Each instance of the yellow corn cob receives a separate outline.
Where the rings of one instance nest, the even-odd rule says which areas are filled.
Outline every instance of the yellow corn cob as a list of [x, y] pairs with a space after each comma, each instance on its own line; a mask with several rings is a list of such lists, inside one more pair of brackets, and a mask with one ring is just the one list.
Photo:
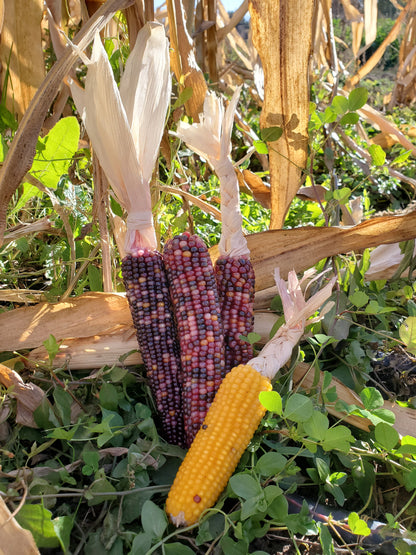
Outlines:
[[270, 380], [262, 375], [249, 365], [241, 365], [234, 368], [224, 379], [205, 418], [203, 425], [199, 430], [177, 474], [168, 496], [166, 510], [172, 522], [177, 526], [188, 525], [197, 522], [203, 512], [214, 504], [226, 485], [266, 411], [259, 401], [259, 392], [272, 389]]

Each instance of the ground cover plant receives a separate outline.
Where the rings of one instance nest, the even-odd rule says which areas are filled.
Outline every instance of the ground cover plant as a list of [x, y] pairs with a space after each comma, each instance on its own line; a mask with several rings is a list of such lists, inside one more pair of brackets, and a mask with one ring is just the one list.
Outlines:
[[[230, 157], [238, 174], [242, 220], [257, 279], [254, 331], [243, 338], [257, 355], [285, 322], [281, 297], [274, 286], [273, 269], [278, 266], [284, 279], [292, 268], [305, 277], [307, 299], [334, 277], [337, 283], [318, 318], [307, 321], [302, 338], [273, 382], [273, 389], [259, 395], [266, 414], [217, 502], [195, 523], [177, 529], [164, 511], [167, 495], [187, 450], [167, 442], [156, 402], [142, 364], [125, 296], [121, 268], [125, 207], [109, 190], [107, 179], [67, 86], [69, 77], [84, 86], [95, 30], [111, 19], [113, 25], [104, 33], [103, 43], [117, 88], [140, 27], [140, 16], [125, 3], [110, 0], [88, 24], [80, 15], [62, 16], [53, 2], [48, 2], [50, 20], [42, 45], [49, 88], [63, 84], [57, 99], [42, 110], [42, 94], [22, 114], [7, 101], [10, 83], [5, 79], [0, 114], [3, 172], [0, 184], [0, 213], [6, 203], [5, 233], [0, 250], [0, 506], [0, 539], [11, 525], [11, 550], [24, 541], [17, 523], [33, 535], [32, 548], [44, 553], [176, 554], [369, 553], [416, 553], [416, 314], [414, 272], [415, 261], [413, 200], [416, 182], [413, 139], [416, 119], [412, 103], [389, 105], [395, 97], [405, 103], [413, 85], [407, 38], [415, 25], [410, 1], [399, 13], [382, 20], [374, 41], [375, 53], [392, 45], [376, 71], [390, 71], [384, 104], [371, 67], [374, 52], [358, 53], [364, 45], [352, 11], [335, 28], [352, 28], [336, 44], [324, 1], [309, 13], [310, 3], [300, 1], [293, 13], [302, 13], [303, 21], [287, 19], [289, 27], [313, 21], [313, 61], [304, 95], [289, 98], [299, 121], [274, 114], [269, 100], [278, 96], [269, 72], [275, 60], [266, 39], [275, 29], [262, 24], [286, 3], [249, 3], [255, 42], [266, 78], [262, 87], [253, 47], [241, 39], [221, 4], [213, 16], [211, 2], [206, 2], [207, 21], [216, 16], [218, 22], [185, 41], [179, 1], [153, 13], [153, 2], [146, 2], [142, 21], [156, 19], [169, 26], [172, 91], [160, 150], [150, 186], [155, 235], [160, 249], [173, 237], [188, 230], [205, 240], [215, 261], [222, 230], [220, 180], [208, 157], [199, 156], [178, 136], [179, 123], [196, 123], [207, 90], [228, 104], [237, 85], [242, 86], [233, 123]], [[78, 57], [77, 49], [62, 51], [57, 25], [75, 42], [78, 30], [84, 28], [83, 57], [68, 78], [70, 56]], [[282, 75], [305, 71], [308, 49], [303, 61], [278, 68]], [[32, 140], [35, 152], [28, 169], [23, 142]], [[201, 69], [186, 67], [190, 47]], [[394, 57], [391, 51], [402, 38], [404, 46]], [[284, 48], [296, 49], [289, 35]]]

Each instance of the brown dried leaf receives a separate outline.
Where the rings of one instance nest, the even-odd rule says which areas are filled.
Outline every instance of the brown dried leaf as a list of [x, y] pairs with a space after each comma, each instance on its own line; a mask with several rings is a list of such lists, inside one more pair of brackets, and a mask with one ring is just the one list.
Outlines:
[[28, 427], [37, 428], [36, 424], [33, 417], [33, 413], [40, 404], [45, 396], [45, 394], [43, 390], [34, 384], [30, 383], [24, 383], [22, 379], [18, 373], [4, 365], [0, 364], [0, 382], [6, 389], [14, 388], [10, 395], [17, 399], [16, 418], [16, 422]]
[[244, 185], [249, 189], [255, 200], [259, 202], [264, 208], [271, 209], [271, 199], [270, 186], [264, 183], [261, 178], [251, 171], [246, 169], [241, 173], [239, 170], [237, 173], [240, 185], [244, 190]]
[[18, 308], [18, 309], [0, 314], [0, 351], [9, 351], [37, 347], [52, 334], [57, 340], [74, 337], [89, 337], [105, 330], [110, 330], [131, 323], [131, 314], [125, 299], [121, 294], [113, 293], [109, 294], [96, 292], [92, 292], [58, 303], [42, 303], [35, 306]]
[[305, 200], [319, 202], [317, 201], [324, 202], [325, 200], [325, 195], [329, 190], [319, 184], [315, 186], [309, 186], [301, 187], [298, 191], [296, 196], [302, 200]]
[[1, 497], [0, 498], [0, 555], [34, 555], [39, 554], [39, 550], [37, 548], [33, 537], [29, 530], [23, 529], [12, 515]]
[[258, 52], [262, 62], [265, 80], [264, 93], [264, 101], [260, 121], [261, 129], [278, 126], [284, 130], [280, 140], [268, 143], [271, 187], [271, 229], [282, 228], [288, 208], [300, 185], [307, 158], [309, 109], [308, 63], [311, 49], [312, 31], [313, 3], [309, 0], [293, 0], [289, 3], [278, 0], [250, 0], [249, 5], [253, 34], [253, 43]]

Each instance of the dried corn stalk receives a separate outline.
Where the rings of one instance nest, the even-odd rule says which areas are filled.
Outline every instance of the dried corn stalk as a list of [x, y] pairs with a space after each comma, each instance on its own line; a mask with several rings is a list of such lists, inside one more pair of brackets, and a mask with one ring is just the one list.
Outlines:
[[[397, 104], [409, 104], [414, 102], [416, 94], [416, 18], [413, 11], [407, 23], [400, 48], [399, 59], [399, 68], [397, 74], [395, 85], [389, 105], [390, 110]], [[414, 6], [416, 10], [416, 2]]]
[[187, 113], [196, 121], [198, 121], [198, 116], [202, 111], [207, 88], [204, 76], [197, 64], [192, 40], [187, 30], [184, 12], [183, 5], [181, 0], [168, 0], [167, 2], [170, 32], [171, 66], [175, 74], [177, 81], [182, 84], [183, 88], [192, 88], [192, 95], [185, 104]]
[[4, 24], [1, 32], [0, 53], [2, 68], [2, 85], [8, 69], [10, 76], [6, 84], [7, 88], [7, 108], [21, 120], [32, 99], [44, 78], [45, 70], [42, 45], [41, 28], [41, 23], [43, 15], [43, 0], [33, 0], [29, 3], [25, 0], [4, 0]]
[[281, 228], [292, 200], [301, 184], [303, 171], [307, 161], [309, 102], [308, 67], [312, 36], [313, 0], [294, 0], [287, 2], [280, 0], [251, 0], [249, 4], [253, 33], [253, 43], [259, 54], [262, 62], [265, 80], [264, 95], [264, 102], [260, 119], [261, 128], [280, 127], [284, 131], [279, 140], [268, 143], [269, 154], [271, 193], [271, 229]]

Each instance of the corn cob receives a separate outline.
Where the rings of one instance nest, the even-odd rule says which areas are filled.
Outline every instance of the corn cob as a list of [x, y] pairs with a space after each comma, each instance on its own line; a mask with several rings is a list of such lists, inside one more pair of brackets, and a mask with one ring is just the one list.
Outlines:
[[208, 412], [204, 422], [179, 469], [167, 499], [166, 510], [172, 522], [178, 526], [189, 525], [198, 521], [203, 512], [214, 504], [221, 493], [266, 411], [259, 401], [259, 392], [271, 390], [271, 381], [279, 370], [290, 358], [293, 348], [302, 336], [306, 321], [330, 295], [334, 279], [306, 302], [295, 273], [290, 271], [287, 287], [276, 269], [275, 279], [282, 301], [286, 321], [266, 345], [258, 356], [250, 360], [248, 364], [236, 367], [226, 375]]
[[223, 379], [225, 366], [223, 338], [219, 300], [214, 271], [206, 245], [199, 237], [185, 233], [167, 242], [164, 247], [163, 256], [166, 268], [178, 330], [181, 356], [182, 380], [182, 398], [186, 444], [190, 445], [203, 422], [207, 411]]
[[254, 270], [248, 255], [239, 257], [227, 256], [221, 256], [216, 260], [215, 269], [217, 284], [221, 305], [221, 315], [223, 324], [225, 352], [225, 369], [227, 374], [234, 366], [247, 363], [253, 356], [253, 349], [251, 344], [240, 337], [247, 336], [254, 328], [254, 318], [253, 314], [255, 277]]
[[172, 310], [169, 290], [162, 256], [158, 251], [147, 249], [141, 249], [135, 254], [127, 254], [122, 261], [122, 272], [127, 296], [136, 332], [137, 338], [149, 383], [158, 411], [161, 417], [162, 425], [166, 438], [169, 442], [184, 446], [184, 431], [181, 401], [179, 344]]
[[258, 399], [260, 391], [267, 391], [271, 389], [270, 380], [248, 365], [239, 365], [226, 375], [210, 408], [203, 425], [199, 431], [178, 472], [167, 499], [166, 510], [174, 524], [179, 526], [194, 524], [206, 509], [212, 506], [227, 483], [266, 411]]

